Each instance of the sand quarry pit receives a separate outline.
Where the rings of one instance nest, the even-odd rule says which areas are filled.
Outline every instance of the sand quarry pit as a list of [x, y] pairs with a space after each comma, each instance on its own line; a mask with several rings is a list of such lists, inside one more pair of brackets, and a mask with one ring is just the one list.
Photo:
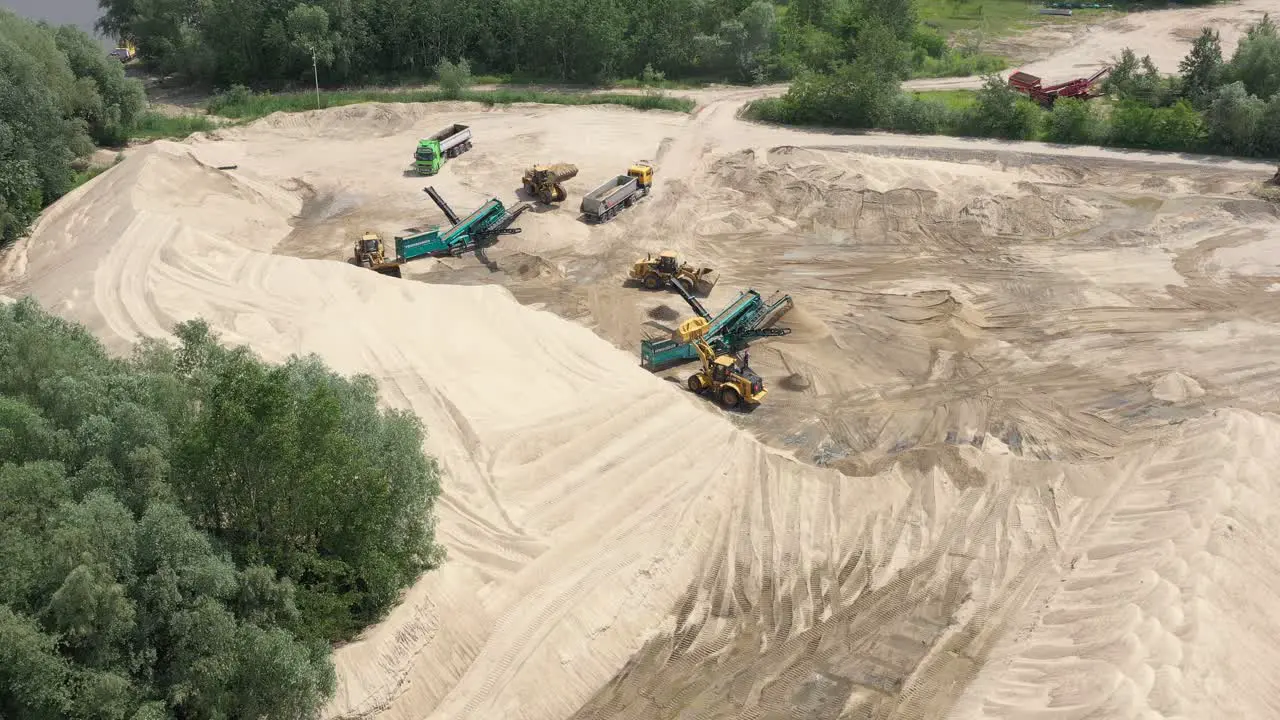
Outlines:
[[[1280, 665], [1280, 563], [1276, 551], [1280, 410], [1280, 211], [1246, 191], [1274, 168], [1232, 161], [930, 138], [804, 133], [747, 125], [733, 116], [747, 92], [731, 91], [689, 116], [596, 108], [369, 105], [267, 119], [208, 137], [145, 147], [50, 209], [32, 237], [0, 259], [4, 296], [33, 295], [59, 314], [84, 322], [115, 350], [197, 315], [269, 359], [315, 351], [340, 371], [373, 374], [387, 403], [419, 413], [447, 474], [438, 530], [451, 559], [414, 586], [387, 620], [335, 654], [340, 684], [327, 718], [1085, 718], [1273, 717], [1280, 698], [1269, 678]], [[630, 261], [664, 247], [721, 271], [713, 312], [746, 287], [792, 294], [791, 335], [753, 345], [750, 360], [772, 391], [753, 413], [726, 413], [683, 390], [684, 367], [667, 381], [638, 367], [638, 340], [691, 314], [678, 296], [622, 286]], [[460, 212], [492, 196], [514, 202], [523, 166], [559, 160], [579, 164], [564, 206], [526, 213], [483, 266], [475, 257], [413, 262], [399, 281], [349, 265], [350, 242], [366, 227], [388, 234], [444, 220], [421, 190], [429, 182]], [[655, 195], [603, 226], [587, 226], [575, 212], [582, 193], [642, 157], [657, 164]], [[454, 121], [473, 125], [476, 146], [431, 180], [406, 174], [415, 137]]]

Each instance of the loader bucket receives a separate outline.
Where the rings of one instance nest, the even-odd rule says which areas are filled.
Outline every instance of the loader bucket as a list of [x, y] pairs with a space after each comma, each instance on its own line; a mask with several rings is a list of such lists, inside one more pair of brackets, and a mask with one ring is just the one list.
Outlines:
[[719, 275], [716, 271], [706, 268], [698, 274], [693, 293], [704, 297], [709, 296], [719, 279]]

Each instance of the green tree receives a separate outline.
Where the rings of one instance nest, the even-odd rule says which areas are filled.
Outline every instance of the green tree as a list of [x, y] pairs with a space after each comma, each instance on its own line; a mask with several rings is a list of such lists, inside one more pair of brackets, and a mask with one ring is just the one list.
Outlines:
[[70, 672], [65, 661], [56, 654], [56, 639], [44, 633], [33, 619], [13, 612], [7, 607], [0, 604], [0, 717], [30, 720], [63, 720], [72, 702], [68, 684]]
[[1267, 104], [1248, 92], [1243, 82], [1237, 81], [1218, 89], [1205, 115], [1205, 122], [1210, 141], [1219, 148], [1241, 155], [1251, 155], [1256, 151], [1260, 125]]
[[1261, 21], [1251, 27], [1240, 41], [1229, 64], [1228, 75], [1234, 81], [1240, 82], [1249, 93], [1266, 101], [1280, 91], [1280, 34], [1275, 23], [1265, 14]]
[[312, 65], [313, 77], [318, 108], [320, 103], [318, 74], [318, 66], [322, 64], [327, 66], [334, 61], [334, 38], [329, 27], [329, 17], [324, 8], [314, 5], [301, 4], [293, 7], [287, 16], [285, 25], [292, 44], [296, 51], [309, 56]]
[[1280, 93], [1276, 93], [1268, 102], [1264, 111], [1258, 127], [1257, 150], [1261, 156], [1275, 158], [1280, 157]]
[[[167, 720], [171, 718], [312, 718], [335, 686], [327, 638], [354, 632], [393, 603], [399, 591], [442, 557], [433, 541], [432, 504], [438, 491], [437, 468], [421, 451], [422, 429], [414, 417], [378, 410], [373, 381], [338, 377], [315, 359], [295, 359], [282, 367], [266, 365], [243, 349], [225, 349], [200, 321], [177, 327], [180, 345], [146, 341], [128, 359], [110, 358], [84, 328], [59, 320], [26, 299], [0, 311], [0, 482], [0, 667], [0, 716], [86, 720]], [[203, 477], [227, 492], [216, 499], [197, 492]], [[229, 515], [210, 519], [200, 513], [212, 500]], [[263, 486], [232, 482], [236, 477], [257, 479]], [[239, 423], [261, 437], [249, 442]], [[284, 571], [248, 557], [277, 561]], [[243, 444], [228, 453], [225, 442]]]
[[1173, 95], [1172, 89], [1148, 55], [1139, 60], [1131, 49], [1125, 47], [1119, 57], [1113, 62], [1112, 69], [1103, 84], [1104, 91], [1119, 100], [1132, 100], [1154, 107], [1166, 105]]
[[300, 626], [332, 640], [343, 637], [387, 611], [400, 589], [440, 561], [440, 549], [433, 543], [432, 506], [439, 493], [438, 468], [421, 456], [422, 429], [416, 418], [403, 413], [378, 411], [374, 384], [367, 376], [344, 382], [314, 358], [293, 360], [280, 367], [266, 367], [243, 348], [224, 352], [202, 322], [179, 327], [184, 343], [180, 355], [196, 359], [190, 372], [209, 394], [175, 455], [175, 487], [200, 526], [231, 545], [240, 563], [272, 565], [296, 583], [303, 617]]
[[55, 38], [58, 47], [67, 58], [71, 71], [77, 77], [74, 114], [86, 122], [90, 135], [96, 143], [103, 145], [120, 145], [126, 141], [130, 130], [145, 107], [145, 95], [141, 82], [127, 77], [121, 63], [105, 55], [100, 45], [78, 28], [66, 26], [56, 29]]
[[908, 66], [902, 43], [897, 40], [888, 26], [873, 21], [861, 30], [859, 56], [852, 62], [841, 62], [829, 74], [808, 73], [794, 82], [783, 100], [786, 115], [790, 121], [810, 122], [850, 127], [874, 127], [891, 122], [900, 89], [900, 81]]
[[24, 232], [41, 208], [66, 192], [72, 180], [71, 161], [93, 149], [81, 125], [73, 120], [76, 78], [48, 30], [20, 18], [7, 10], [0, 9], [0, 164], [5, 169], [0, 174], [0, 244], [13, 240]]
[[1205, 26], [1195, 41], [1191, 50], [1180, 62], [1179, 69], [1181, 74], [1183, 95], [1191, 101], [1196, 108], [1202, 109], [1208, 105], [1213, 94], [1221, 83], [1224, 66], [1219, 34], [1211, 28]]

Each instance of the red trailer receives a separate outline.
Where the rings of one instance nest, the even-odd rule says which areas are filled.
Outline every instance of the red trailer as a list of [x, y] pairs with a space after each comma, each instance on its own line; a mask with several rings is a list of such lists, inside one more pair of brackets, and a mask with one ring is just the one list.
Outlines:
[[1043, 86], [1040, 77], [1017, 71], [1010, 75], [1008, 82], [1014, 89], [1027, 95], [1033, 100], [1047, 108], [1051, 108], [1058, 97], [1086, 100], [1101, 95], [1093, 89], [1101, 79], [1112, 70], [1109, 66], [1105, 66], [1088, 78], [1077, 78], [1057, 85]]

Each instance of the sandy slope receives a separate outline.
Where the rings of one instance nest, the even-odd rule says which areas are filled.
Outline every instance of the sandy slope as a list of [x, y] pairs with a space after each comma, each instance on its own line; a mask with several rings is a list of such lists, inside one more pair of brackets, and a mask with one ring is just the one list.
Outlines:
[[[314, 351], [341, 371], [373, 374], [387, 403], [419, 413], [447, 473], [439, 531], [451, 560], [415, 585], [388, 619], [336, 654], [340, 686], [326, 716], [396, 718], [1260, 718], [1276, 716], [1280, 579], [1274, 534], [1280, 440], [1276, 245], [1280, 211], [1244, 191], [1272, 168], [1242, 161], [948, 139], [806, 133], [743, 124], [734, 113], [756, 90], [707, 94], [695, 117], [594, 108], [373, 105], [267, 119], [208, 138], [147, 146], [51, 208], [29, 241], [0, 257], [0, 295], [32, 294], [59, 313], [86, 323], [115, 350], [197, 315], [270, 359]], [[797, 299], [790, 337], [758, 344], [751, 357], [772, 393], [754, 414], [725, 414], [636, 366], [635, 342], [686, 310], [676, 297], [620, 287], [627, 262], [662, 245], [722, 269], [722, 282], [707, 304], [718, 309], [740, 288], [785, 289]], [[420, 190], [429, 181], [460, 211], [494, 195], [512, 201], [523, 164], [564, 160], [580, 165], [566, 206], [530, 212], [491, 255], [496, 273], [469, 258], [411, 264], [403, 282], [345, 264], [353, 234], [368, 226], [386, 233], [442, 219]], [[573, 210], [582, 193], [638, 157], [658, 163], [657, 193], [607, 226], [584, 225]], [[458, 120], [476, 128], [477, 146], [430, 181], [402, 174], [419, 132]]]

